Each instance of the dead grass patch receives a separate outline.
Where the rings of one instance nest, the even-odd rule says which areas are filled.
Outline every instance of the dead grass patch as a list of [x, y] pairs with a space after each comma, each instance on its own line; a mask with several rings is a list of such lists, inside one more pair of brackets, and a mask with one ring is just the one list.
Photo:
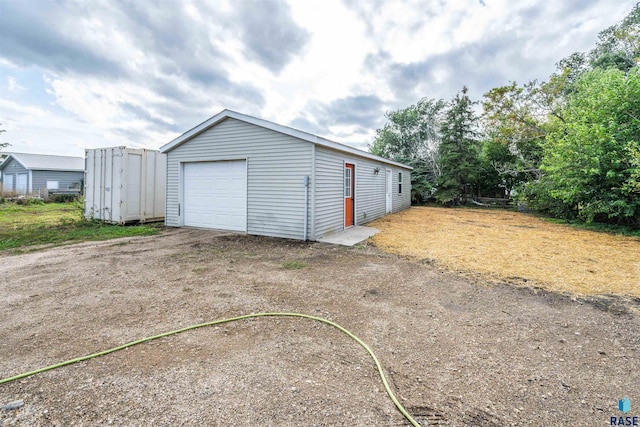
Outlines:
[[614, 294], [640, 297], [640, 239], [576, 229], [569, 226], [549, 223], [530, 215], [506, 211], [412, 207], [411, 209], [376, 220], [369, 225], [382, 231], [373, 237], [374, 244], [386, 251], [427, 261], [456, 271], [479, 273], [486, 277], [515, 282], [532, 281], [534, 285], [550, 290], [585, 295]]

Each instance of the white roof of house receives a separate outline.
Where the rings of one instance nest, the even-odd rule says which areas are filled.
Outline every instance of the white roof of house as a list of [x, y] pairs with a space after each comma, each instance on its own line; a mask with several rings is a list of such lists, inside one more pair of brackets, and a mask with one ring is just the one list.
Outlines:
[[226, 109], [184, 133], [170, 142], [161, 147], [160, 150], [163, 153], [170, 151], [199, 134], [214, 126], [227, 118], [231, 118], [275, 131], [322, 146], [343, 152], [378, 161], [412, 170], [410, 166], [388, 159], [342, 144], [302, 131], [289, 127], [281, 125], [262, 119]]
[[84, 171], [85, 165], [85, 161], [83, 157], [48, 155], [23, 153], [7, 153], [8, 155], [0, 165], [1, 170], [12, 158], [26, 169], [35, 170], [79, 171]]

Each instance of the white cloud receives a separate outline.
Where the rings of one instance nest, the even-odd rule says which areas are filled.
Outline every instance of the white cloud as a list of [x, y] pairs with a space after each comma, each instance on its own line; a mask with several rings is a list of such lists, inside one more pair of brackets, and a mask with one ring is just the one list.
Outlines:
[[85, 148], [91, 147], [93, 141], [105, 141], [107, 146], [116, 142], [101, 136], [101, 132], [90, 124], [81, 123], [73, 118], [58, 114], [54, 114], [48, 109], [30, 105], [20, 104], [5, 100], [0, 100], [0, 109], [4, 118], [3, 126], [6, 130], [2, 140], [11, 144], [5, 151], [41, 153], [83, 156]]
[[[5, 139], [28, 148], [63, 154], [85, 147], [116, 145], [157, 147], [226, 107], [288, 125], [293, 122], [309, 125], [311, 131], [341, 142], [350, 142], [364, 148], [384, 122], [384, 111], [409, 105], [424, 96], [450, 98], [466, 83], [476, 98], [495, 85], [546, 78], [554, 69], [554, 63], [571, 52], [589, 49], [595, 43], [597, 32], [621, 20], [631, 9], [635, 1], [581, 0], [575, 5], [551, 0], [515, 2], [506, 0], [447, 2], [436, 0], [405, 0], [361, 2], [357, 0], [290, 0], [277, 6], [283, 33], [297, 35], [297, 43], [263, 47], [253, 33], [247, 33], [247, 21], [259, 26], [264, 21], [238, 12], [250, 2], [191, 0], [183, 2], [163, 2], [154, 6], [138, 1], [125, 6], [117, 2], [80, 2], [50, 3], [40, 10], [18, 2], [5, 2], [0, 20], [0, 37], [10, 41], [0, 55], [0, 75], [9, 96], [0, 98], [0, 122], [7, 123]], [[25, 76], [36, 68], [46, 75], [44, 92]], [[261, 29], [269, 40], [285, 40], [268, 25]], [[28, 31], [36, 24], [42, 31]]]
[[7, 90], [13, 92], [19, 91], [23, 91], [27, 90], [26, 88], [20, 85], [15, 77], [11, 76], [8, 76], [10, 77], [7, 77]]
[[300, 114], [311, 100], [325, 102], [342, 97], [352, 92], [354, 84], [363, 84], [366, 76], [361, 73], [361, 65], [366, 55], [373, 47], [370, 41], [365, 38], [365, 27], [339, 0], [329, 0], [321, 2], [292, 2], [291, 15], [300, 25], [312, 34], [311, 39], [303, 54], [293, 60], [281, 74], [269, 82], [266, 112], [277, 120], [292, 120]]

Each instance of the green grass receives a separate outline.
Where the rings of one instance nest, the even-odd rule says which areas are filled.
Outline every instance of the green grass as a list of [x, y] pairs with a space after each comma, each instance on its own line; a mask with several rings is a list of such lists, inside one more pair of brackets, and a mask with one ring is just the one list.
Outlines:
[[0, 204], [0, 250], [11, 249], [15, 250], [36, 245], [51, 245], [55, 246], [86, 241], [108, 240], [114, 238], [157, 234], [158, 230], [157, 226], [145, 225], [121, 226], [105, 224], [97, 221], [88, 221], [83, 218], [81, 201], [71, 203], [58, 203], [19, 205], [11, 203]]
[[58, 225], [65, 222], [77, 220], [81, 218], [82, 212], [82, 208], [79, 202], [67, 203], [44, 203], [40, 202], [26, 205], [20, 205], [13, 203], [4, 203], [0, 204], [0, 226], [3, 230], [7, 227], [14, 229], [35, 225], [47, 226], [50, 225]]
[[587, 223], [580, 221], [572, 221], [554, 218], [539, 216], [547, 222], [558, 224], [565, 224], [575, 228], [605, 233], [615, 235], [621, 235], [640, 238], [640, 229], [627, 226], [621, 226], [609, 224], [592, 222], [594, 223]]
[[300, 269], [304, 268], [308, 265], [307, 264], [301, 261], [287, 261], [283, 263], [283, 267], [286, 269]]

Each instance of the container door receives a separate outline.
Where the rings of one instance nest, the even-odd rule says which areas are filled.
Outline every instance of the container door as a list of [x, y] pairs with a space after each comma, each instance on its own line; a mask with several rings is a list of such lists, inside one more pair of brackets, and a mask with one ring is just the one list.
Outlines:
[[[121, 213], [125, 221], [137, 221], [142, 219], [142, 198], [144, 195], [142, 185], [142, 154], [126, 153], [126, 182], [121, 183], [126, 187], [126, 193], [125, 197], [126, 202], [126, 206], [122, 206]], [[125, 178], [123, 173], [123, 180]]]

